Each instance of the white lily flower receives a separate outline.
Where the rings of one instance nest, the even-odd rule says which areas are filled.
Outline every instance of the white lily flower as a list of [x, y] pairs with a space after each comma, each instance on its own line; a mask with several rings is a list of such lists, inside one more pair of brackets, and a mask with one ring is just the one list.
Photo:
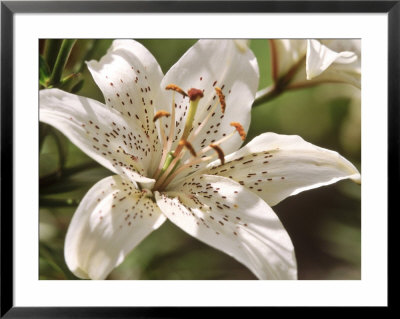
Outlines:
[[361, 41], [357, 39], [318, 40], [312, 39], [307, 40], [297, 39], [290, 40], [286, 39], [270, 40], [273, 64], [273, 77], [275, 82], [284, 80], [288, 88], [296, 88], [310, 86], [322, 83], [347, 83], [359, 88], [361, 87]]
[[[360, 175], [354, 166], [338, 154], [312, 145], [295, 136], [284, 136], [270, 133], [262, 134], [239, 150], [250, 122], [250, 112], [258, 84], [259, 77], [257, 61], [250, 49], [244, 49], [231, 40], [199, 40], [164, 76], [153, 55], [139, 43], [129, 40], [116, 40], [102, 60], [88, 62], [89, 71], [105, 96], [105, 104], [55, 89], [41, 90], [40, 95], [40, 120], [56, 127], [87, 154], [116, 174], [100, 181], [85, 195], [73, 217], [66, 236], [65, 257], [68, 266], [74, 274], [81, 278], [104, 279], [139, 242], [168, 219], [188, 233], [209, 245], [226, 253], [245, 265], [260, 279], [297, 279], [297, 270], [294, 249], [289, 236], [271, 207], [288, 196], [346, 178], [359, 179]], [[225, 158], [225, 153], [233, 153]]]

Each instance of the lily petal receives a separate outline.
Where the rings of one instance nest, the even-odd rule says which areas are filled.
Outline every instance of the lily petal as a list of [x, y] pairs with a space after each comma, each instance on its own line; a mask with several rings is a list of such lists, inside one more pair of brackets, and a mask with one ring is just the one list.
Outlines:
[[349, 51], [336, 52], [327, 47], [317, 40], [307, 40], [307, 50], [306, 65], [307, 79], [310, 80], [319, 75], [323, 72], [334, 63], [343, 64], [349, 64], [353, 63], [358, 59], [357, 55], [353, 52]]
[[158, 206], [170, 220], [189, 234], [207, 244], [226, 253], [245, 265], [260, 279], [297, 279], [297, 269], [293, 246], [289, 236], [278, 218], [271, 208], [260, 198], [232, 180], [225, 177], [205, 175], [197, 175], [189, 178], [178, 187], [175, 192], [155, 193]]
[[321, 148], [305, 141], [300, 136], [290, 136], [271, 133], [264, 133], [251, 141], [237, 152], [226, 156], [224, 165], [219, 165], [220, 161], [211, 162], [208, 167], [203, 173], [229, 177], [236, 181], [265, 200], [270, 206], [274, 206], [287, 197], [307, 190], [334, 183], [340, 180], [349, 178], [360, 184], [360, 175], [357, 169], [347, 160], [336, 152]]
[[73, 217], [68, 230], [65, 243], [65, 259], [70, 270], [77, 276], [84, 279], [105, 279], [113, 268], [117, 266], [124, 260], [125, 256], [149, 234], [160, 226], [166, 219], [153, 201], [147, 197], [145, 192], [136, 189], [134, 185], [128, 181], [124, 181], [120, 176], [112, 176], [103, 179], [93, 186], [84, 197]]
[[[200, 40], [192, 46], [168, 72], [162, 81], [162, 87], [172, 84], [178, 85], [185, 90], [192, 88], [203, 90], [204, 95], [199, 104], [194, 121], [193, 133], [199, 127], [208, 114], [212, 114], [210, 119], [192, 144], [196, 151], [232, 132], [231, 122], [240, 122], [246, 131], [249, 127], [251, 107], [258, 87], [259, 75], [257, 60], [250, 49], [243, 50], [234, 40]], [[176, 128], [174, 142], [178, 142], [185, 123], [189, 103], [188, 98], [175, 94], [176, 112]], [[229, 153], [238, 149], [242, 143], [240, 136], [235, 136], [223, 144], [224, 151]], [[215, 89], [216, 87], [220, 88], [225, 96], [226, 106], [226, 113], [222, 112]], [[216, 106], [215, 110], [211, 111]]]
[[89, 156], [113, 172], [118, 174], [125, 175], [133, 181], [144, 183], [151, 185], [155, 182], [153, 179], [147, 178], [148, 174], [144, 162], [148, 154], [151, 142], [121, 116], [118, 111], [109, 109], [99, 102], [91, 99], [72, 94], [56, 89], [40, 90], [40, 120], [55, 127], [62, 132], [77, 146]]
[[153, 173], [157, 164], [157, 160], [161, 155], [160, 146], [157, 129], [153, 121], [155, 104], [164, 104], [163, 100], [164, 96], [160, 89], [160, 83], [163, 77], [163, 74], [159, 65], [153, 56], [144, 46], [137, 42], [132, 40], [114, 40], [106, 55], [101, 58], [100, 61], [91, 61], [87, 62], [88, 68], [104, 96], [106, 105], [120, 111], [122, 115], [131, 121], [139, 124], [143, 136], [148, 136], [152, 145], [146, 157], [146, 164], [151, 167], [151, 173]]
[[275, 39], [270, 41], [271, 52], [272, 58], [272, 64], [274, 81], [276, 81], [280, 78], [285, 75], [297, 64], [301, 62], [304, 58], [306, 54], [307, 46], [307, 41], [303, 39]]

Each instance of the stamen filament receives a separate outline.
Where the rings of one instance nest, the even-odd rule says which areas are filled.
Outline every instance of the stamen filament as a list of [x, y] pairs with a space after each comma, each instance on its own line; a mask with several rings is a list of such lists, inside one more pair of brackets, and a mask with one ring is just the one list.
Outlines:
[[197, 128], [194, 133], [191, 134], [189, 138], [189, 141], [192, 143], [195, 138], [197, 137], [201, 130], [202, 130], [209, 120], [214, 112], [216, 107], [217, 107], [218, 103], [218, 101], [217, 100], [209, 111], [206, 117], [202, 122]]
[[213, 156], [210, 156], [202, 158], [196, 158], [193, 160], [188, 162], [180, 167], [168, 177], [160, 186], [160, 188], [161, 190], [166, 188], [171, 181], [179, 174], [186, 169], [193, 165], [203, 162], [207, 162], [211, 160], [216, 155], [211, 155]]
[[222, 113], [224, 113], [226, 107], [225, 98], [220, 88], [216, 87], [215, 90], [216, 91], [219, 98], [214, 104], [208, 112], [207, 116], [205, 118], [202, 122], [197, 128], [195, 132], [190, 135], [189, 140], [192, 144], [193, 141], [198, 135], [205, 126], [211, 117], [212, 117], [215, 110], [218, 104], [218, 102], [220, 102]]
[[182, 157], [183, 156], [183, 152], [176, 157], [171, 152], [168, 154], [171, 154], [171, 158], [173, 158], [172, 162], [169, 163], [165, 171], [160, 174], [154, 186], [154, 189], [158, 189], [164, 182], [169, 175], [175, 167]]
[[224, 142], [233, 136], [236, 132], [236, 129], [229, 134], [217, 141], [201, 150], [198, 154], [199, 155], [204, 154], [214, 148], [212, 147], [211, 146], [211, 145], [215, 145], [214, 146], [222, 144]]
[[231, 122], [230, 124], [235, 127], [235, 130], [233, 131], [229, 134], [217, 141], [202, 149], [198, 154], [199, 156], [213, 149], [217, 152], [222, 164], [224, 164], [224, 155], [222, 149], [218, 146], [221, 144], [232, 137], [237, 131], [241, 137], [242, 140], [244, 140], [246, 136], [246, 134], [241, 124], [237, 122]]
[[161, 170], [166, 159], [167, 154], [169, 149], [171, 149], [175, 128], [175, 92], [173, 92], [172, 98], [171, 113], [171, 117], [170, 130], [168, 138], [166, 143], [163, 144], [162, 158], [161, 158], [158, 169], [157, 170], [153, 177], [154, 177], [158, 176]]
[[[160, 133], [161, 135], [163, 148], [162, 153], [163, 157], [160, 162], [160, 163], [164, 162], [165, 160], [165, 156], [163, 155], [167, 153], [167, 151], [166, 146], [167, 142], [165, 134], [165, 131], [163, 126], [162, 117], [169, 117], [170, 115], [170, 113], [162, 110], [156, 113], [153, 119], [153, 123], [154, 122], [158, 119], [160, 120]], [[159, 173], [161, 168], [161, 164], [160, 164], [157, 170], [154, 175], [155, 176], [157, 176]]]
[[[161, 126], [160, 131], [163, 143], [163, 153], [159, 168], [155, 175], [157, 180], [153, 189], [157, 189], [161, 190], [168, 186], [171, 181], [185, 170], [199, 163], [204, 163], [209, 161], [217, 155], [223, 165], [225, 161], [223, 149], [219, 145], [231, 138], [237, 131], [243, 140], [246, 134], [242, 126], [235, 121], [230, 124], [235, 127], [234, 131], [215, 142], [204, 148], [197, 154], [191, 142], [196, 138], [215, 113], [215, 110], [219, 103], [221, 107], [221, 112], [224, 113], [226, 108], [225, 96], [220, 88], [216, 87], [215, 89], [218, 100], [207, 110], [208, 112], [204, 119], [193, 133], [193, 124], [200, 99], [204, 96], [202, 90], [192, 88], [186, 93], [180, 88], [173, 84], [171, 84], [166, 87], [167, 90], [173, 90], [173, 100], [171, 114], [165, 111], [158, 111], [155, 115], [153, 121], [160, 119]], [[171, 150], [176, 126], [175, 119], [175, 91], [190, 98], [190, 104], [182, 134], [179, 143], [174, 151]], [[168, 137], [167, 138], [162, 123], [162, 117], [167, 117], [171, 115], [171, 124]], [[197, 158], [187, 161], [182, 166], [180, 163], [187, 149], [189, 150], [192, 156]], [[198, 159], [197, 155], [201, 155], [213, 149], [216, 152], [210, 156], [204, 156]], [[190, 170], [186, 173], [190, 174]]]
[[167, 156], [168, 152], [167, 151], [167, 142], [164, 129], [163, 126], [162, 119], [160, 119], [160, 131], [162, 139], [163, 147], [162, 152], [162, 156], [159, 165], [157, 169], [153, 175], [153, 178], [157, 177], [160, 173]]
[[168, 139], [168, 144], [167, 149], [171, 149], [172, 144], [175, 131], [175, 93], [173, 93], [171, 109], [171, 116], [170, 129], [170, 133]]
[[[164, 171], [164, 167], [155, 185], [154, 186], [155, 190], [157, 187], [162, 186], [164, 183], [175, 170], [179, 164], [179, 162], [183, 157], [185, 150], [184, 150], [177, 155], [179, 156], [175, 156], [176, 150], [173, 155], [172, 152], [169, 153], [173, 159], [172, 161], [165, 165], [166, 171]], [[179, 145], [178, 143], [178, 148], [186, 147], [191, 153], [195, 158], [197, 156], [195, 151], [193, 147], [190, 143], [185, 140], [180, 140]]]

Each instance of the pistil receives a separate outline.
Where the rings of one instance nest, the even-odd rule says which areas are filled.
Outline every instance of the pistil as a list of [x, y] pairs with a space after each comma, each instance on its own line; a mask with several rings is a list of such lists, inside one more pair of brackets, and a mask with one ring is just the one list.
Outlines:
[[[204, 96], [202, 90], [192, 88], [188, 91], [188, 95], [190, 99], [190, 104], [188, 114], [186, 120], [184, 129], [183, 133], [181, 137], [181, 140], [186, 140], [190, 133], [192, 128], [194, 119], [200, 99]], [[174, 156], [177, 157], [181, 151], [184, 145], [185, 144], [178, 144], [178, 146], [174, 153]]]
[[164, 173], [168, 168], [174, 159], [174, 157], [172, 153], [173, 152], [169, 152], [167, 155], [166, 159], [164, 163], [164, 165], [161, 170], [160, 175], [158, 177], [162, 176]]

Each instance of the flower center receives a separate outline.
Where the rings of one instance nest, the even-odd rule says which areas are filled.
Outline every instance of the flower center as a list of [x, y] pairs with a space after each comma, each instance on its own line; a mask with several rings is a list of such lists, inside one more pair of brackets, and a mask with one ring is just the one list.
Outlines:
[[[237, 131], [243, 141], [246, 136], [245, 131], [239, 122], [232, 122], [230, 123], [235, 129], [229, 134], [207, 146], [197, 152], [193, 147], [193, 143], [214, 114], [215, 108], [220, 105], [223, 114], [226, 108], [225, 96], [220, 88], [215, 87], [215, 92], [218, 98], [212, 107], [208, 108], [206, 115], [195, 131], [193, 124], [198, 107], [203, 96], [203, 90], [192, 88], [186, 92], [176, 85], [170, 84], [165, 89], [174, 91], [172, 99], [172, 110], [171, 114], [166, 111], [158, 111], [154, 116], [153, 121], [160, 121], [160, 132], [163, 145], [163, 150], [161, 160], [158, 168], [153, 177], [157, 180], [152, 190], [164, 190], [176, 176], [187, 171], [190, 173], [190, 168], [197, 164], [206, 163], [218, 156], [222, 164], [224, 164], [224, 153], [220, 145], [232, 137]], [[178, 143], [174, 150], [172, 144], [175, 132], [175, 93], [179, 93], [185, 98], [189, 98], [189, 107], [184, 126], [183, 132]], [[169, 137], [167, 137], [162, 124], [163, 118], [171, 117]], [[191, 157], [183, 162], [183, 157], [186, 151], [190, 151]], [[214, 153], [208, 156], [205, 154], [214, 149]]]

